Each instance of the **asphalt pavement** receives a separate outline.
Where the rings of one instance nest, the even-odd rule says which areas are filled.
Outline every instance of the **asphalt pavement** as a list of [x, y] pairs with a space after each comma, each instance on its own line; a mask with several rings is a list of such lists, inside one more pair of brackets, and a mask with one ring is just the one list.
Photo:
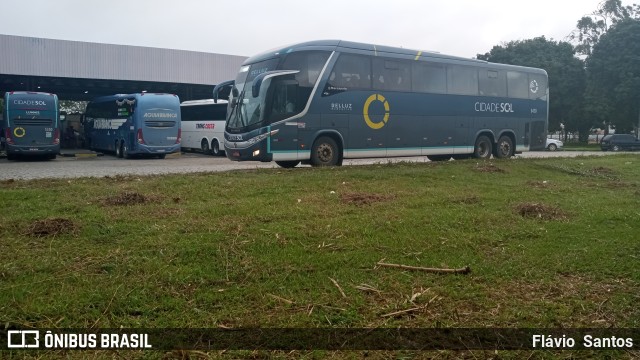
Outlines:
[[[0, 159], [0, 180], [19, 179], [75, 178], [88, 177], [100, 177], [122, 175], [153, 175], [228, 171], [264, 168], [277, 168], [276, 163], [244, 162], [233, 162], [224, 157], [216, 157], [195, 153], [186, 153], [169, 155], [166, 159], [119, 159], [112, 155], [97, 156], [88, 152], [80, 152], [74, 156], [67, 152], [65, 156], [59, 156], [54, 160], [29, 160], [9, 161], [5, 158]], [[526, 152], [516, 157], [523, 158], [570, 157], [583, 156], [600, 156], [612, 154], [611, 152], [593, 151], [559, 151], [555, 152]], [[343, 165], [347, 166], [394, 162], [428, 162], [427, 157], [403, 157], [399, 158], [384, 158], [345, 160]]]

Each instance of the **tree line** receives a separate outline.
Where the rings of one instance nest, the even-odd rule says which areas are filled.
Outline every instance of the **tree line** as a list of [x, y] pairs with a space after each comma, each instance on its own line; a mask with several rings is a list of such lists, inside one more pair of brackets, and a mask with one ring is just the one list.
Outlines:
[[577, 21], [576, 29], [568, 36], [566, 41], [556, 41], [547, 39], [543, 36], [525, 40], [513, 41], [493, 47], [490, 52], [476, 55], [478, 59], [494, 62], [541, 68], [547, 71], [549, 78], [549, 131], [559, 131], [563, 123], [565, 132], [579, 132], [581, 140], [585, 142], [591, 128], [608, 128], [613, 125], [618, 133], [627, 133], [638, 130], [640, 123], [640, 5], [636, 4], [623, 6], [620, 0], [604, 0], [592, 14], [586, 15]]

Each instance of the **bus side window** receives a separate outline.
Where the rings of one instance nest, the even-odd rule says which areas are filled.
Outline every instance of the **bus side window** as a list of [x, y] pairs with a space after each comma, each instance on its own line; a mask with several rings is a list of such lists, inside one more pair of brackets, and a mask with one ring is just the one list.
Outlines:
[[529, 98], [529, 85], [527, 73], [508, 71], [507, 76], [508, 96], [512, 98], [520, 98], [525, 99]]
[[412, 90], [417, 92], [438, 93], [446, 93], [447, 91], [446, 69], [444, 65], [435, 63], [413, 62], [412, 69]]
[[454, 65], [449, 65], [447, 68], [448, 92], [449, 94], [464, 95], [478, 95], [478, 72], [476, 68], [468, 66]]
[[272, 101], [270, 118], [272, 122], [281, 120], [292, 116], [302, 111], [303, 104], [299, 104], [298, 99], [298, 82], [294, 80], [278, 79], [273, 86]]
[[379, 90], [402, 91], [409, 91], [411, 87], [411, 68], [409, 63], [402, 61], [392, 60], [381, 58], [373, 58], [373, 71], [374, 89]]
[[546, 100], [548, 83], [547, 77], [541, 74], [534, 74], [530, 73], [528, 78], [529, 82], [529, 98], [533, 100], [538, 99]]
[[507, 96], [506, 75], [504, 71], [493, 70], [489, 69], [480, 69], [480, 78], [479, 85], [480, 95], [498, 97], [503, 97]]
[[341, 54], [334, 67], [330, 76], [330, 83], [327, 85], [339, 88], [347, 88], [348, 90], [357, 89], [371, 89], [371, 62], [369, 57], [365, 56], [346, 54]]

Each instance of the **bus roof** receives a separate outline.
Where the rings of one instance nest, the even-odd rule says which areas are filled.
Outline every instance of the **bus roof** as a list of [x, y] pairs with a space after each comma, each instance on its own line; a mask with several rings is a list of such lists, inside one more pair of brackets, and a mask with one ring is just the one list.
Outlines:
[[137, 99], [141, 97], [150, 95], [155, 96], [159, 95], [166, 96], [173, 96], [177, 98], [178, 96], [174, 94], [162, 93], [134, 93], [132, 94], [118, 94], [105, 96], [97, 97], [91, 100], [91, 102], [101, 102], [108, 101], [131, 98], [135, 98]]
[[341, 51], [354, 53], [371, 54], [378, 56], [383, 56], [415, 60], [430, 61], [437, 61], [447, 63], [467, 64], [476, 66], [485, 64], [493, 68], [514, 69], [547, 74], [544, 70], [530, 67], [493, 63], [482, 60], [472, 59], [438, 53], [433, 51], [422, 51], [388, 46], [362, 43], [339, 40], [318, 40], [293, 44], [269, 50], [251, 57], [244, 61], [244, 65], [250, 64], [292, 52], [307, 50]]
[[31, 95], [46, 96], [50, 96], [57, 97], [57, 95], [52, 93], [41, 92], [25, 91], [11, 91], [5, 93], [5, 96], [18, 95]]

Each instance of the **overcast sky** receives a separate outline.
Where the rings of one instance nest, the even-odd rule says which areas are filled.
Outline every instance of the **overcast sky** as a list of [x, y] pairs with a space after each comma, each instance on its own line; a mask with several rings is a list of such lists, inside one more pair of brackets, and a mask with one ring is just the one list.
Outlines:
[[440, 0], [389, 0], [385, 1], [359, 0], [318, 0], [314, 1], [290, 0], [64, 0], [0, 0], [0, 34], [15, 35], [91, 42], [168, 48], [248, 56], [273, 48], [297, 42], [324, 39], [340, 39], [421, 50], [436, 51], [447, 54], [468, 57], [487, 52], [495, 45], [514, 40], [522, 40], [544, 35], [555, 40], [563, 40], [575, 27], [576, 22], [584, 15], [594, 11], [602, 0]]

